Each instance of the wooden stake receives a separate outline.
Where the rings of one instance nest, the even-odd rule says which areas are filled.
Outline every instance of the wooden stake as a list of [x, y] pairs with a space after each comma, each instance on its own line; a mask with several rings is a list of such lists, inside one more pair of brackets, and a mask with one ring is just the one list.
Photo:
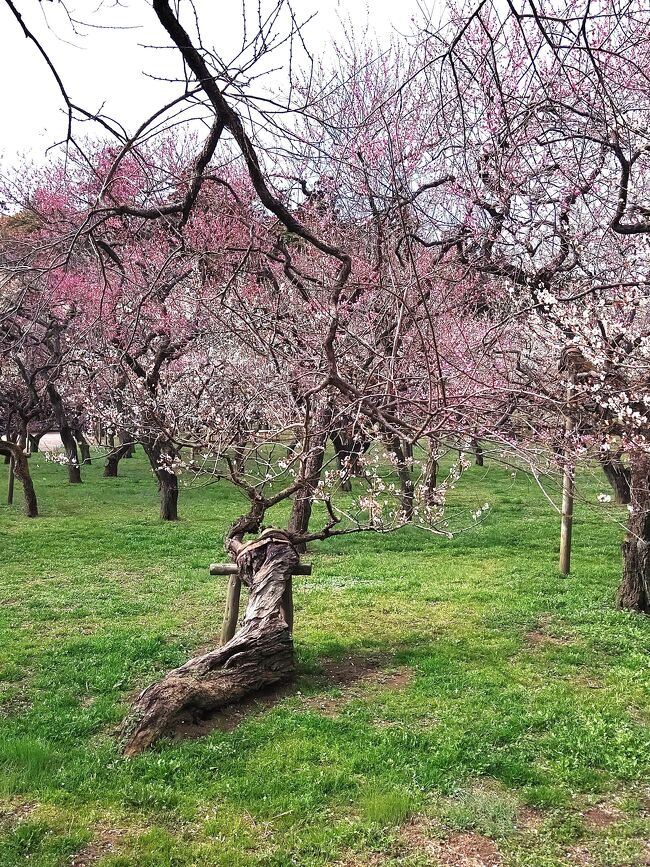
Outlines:
[[570, 407], [574, 392], [575, 374], [572, 370], [569, 375], [569, 382], [567, 388], [567, 413], [565, 421], [566, 445], [565, 443], [562, 500], [560, 550], [559, 568], [562, 575], [568, 575], [570, 571], [572, 539], [573, 513], [575, 488], [575, 467], [574, 462], [567, 459], [569, 448], [568, 441], [574, 425], [570, 415]]
[[235, 634], [239, 615], [241, 591], [241, 581], [237, 570], [235, 566], [235, 571], [231, 576], [228, 585], [225, 610], [221, 636], [221, 641], [222, 645], [226, 644]]

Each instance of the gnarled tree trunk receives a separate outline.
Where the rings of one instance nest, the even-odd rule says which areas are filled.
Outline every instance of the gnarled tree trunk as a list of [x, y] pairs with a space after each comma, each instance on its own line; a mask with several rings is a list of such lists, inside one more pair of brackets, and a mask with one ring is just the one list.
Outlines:
[[16, 478], [22, 485], [25, 503], [25, 512], [28, 517], [38, 517], [38, 509], [36, 496], [30, 473], [28, 460], [23, 448], [19, 445], [11, 442], [0, 441], [0, 454], [10, 457], [13, 467], [13, 472]]
[[[289, 531], [296, 534], [305, 534], [308, 530], [312, 509], [312, 497], [316, 489], [322, 473], [325, 452], [332, 416], [332, 406], [328, 403], [320, 410], [312, 432], [304, 446], [305, 450], [302, 457], [300, 471], [301, 488], [295, 493], [289, 524]], [[305, 545], [298, 545], [298, 550], [303, 553]]]
[[70, 484], [78, 484], [82, 482], [76, 441], [68, 422], [61, 397], [52, 383], [47, 386], [47, 391], [59, 429], [59, 433], [63, 444], [67, 460], [68, 470], [68, 476]]
[[132, 438], [124, 433], [119, 434], [120, 445], [113, 449], [108, 455], [104, 469], [103, 476], [107, 478], [114, 478], [118, 476], [118, 467], [119, 463], [122, 458], [129, 458], [133, 456], [134, 448]]
[[29, 451], [32, 453], [38, 453], [40, 448], [40, 441], [44, 433], [34, 434], [29, 433], [28, 435]]
[[149, 459], [153, 471], [157, 479], [160, 496], [160, 516], [162, 520], [171, 521], [178, 521], [178, 480], [174, 472], [167, 468], [167, 464], [176, 457], [176, 450], [170, 445], [157, 440], [152, 442], [143, 442], [143, 447]]
[[629, 468], [624, 465], [621, 459], [620, 453], [607, 456], [600, 456], [599, 461], [608, 480], [615, 494], [615, 502], [621, 504], [629, 504], [631, 501], [631, 472]]
[[242, 583], [249, 587], [249, 598], [242, 627], [233, 638], [220, 648], [190, 660], [182, 666], [169, 672], [161, 681], [145, 689], [136, 700], [123, 728], [125, 738], [124, 753], [129, 756], [139, 753], [168, 731], [181, 716], [189, 712], [198, 717], [204, 716], [263, 688], [291, 680], [296, 672], [291, 631], [283, 615], [282, 600], [293, 569], [299, 562], [297, 551], [282, 531], [268, 531], [257, 541], [242, 547], [237, 559]]
[[622, 546], [623, 560], [623, 578], [618, 590], [617, 601], [618, 607], [650, 614], [650, 455], [638, 453], [631, 456], [631, 511], [628, 523], [628, 534]]

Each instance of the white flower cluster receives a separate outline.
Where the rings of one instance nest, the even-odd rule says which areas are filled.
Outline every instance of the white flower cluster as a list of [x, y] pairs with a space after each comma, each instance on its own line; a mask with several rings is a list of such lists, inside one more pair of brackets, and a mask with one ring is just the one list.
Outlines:
[[53, 452], [44, 451], [43, 456], [46, 462], [53, 463], [63, 466], [78, 466], [78, 462], [73, 459], [69, 459], [63, 452]]
[[158, 461], [155, 468], [159, 471], [164, 471], [179, 476], [186, 470], [190, 468], [190, 464], [177, 456], [175, 457], [167, 454], [163, 454]]

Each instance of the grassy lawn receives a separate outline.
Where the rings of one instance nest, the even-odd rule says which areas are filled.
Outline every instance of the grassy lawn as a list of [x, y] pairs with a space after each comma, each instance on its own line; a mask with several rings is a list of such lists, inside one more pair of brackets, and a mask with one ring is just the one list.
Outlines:
[[[565, 580], [557, 574], [558, 519], [534, 485], [497, 467], [472, 468], [459, 485], [455, 502], [474, 509], [488, 499], [494, 509], [476, 530], [448, 542], [411, 529], [386, 537], [357, 537], [324, 543], [308, 555], [314, 575], [296, 580], [296, 642], [301, 674], [294, 690], [194, 739], [168, 740], [137, 759], [122, 759], [114, 735], [131, 695], [192, 654], [218, 642], [226, 579], [208, 577], [206, 565], [222, 555], [223, 530], [240, 511], [240, 500], [223, 483], [181, 491], [179, 523], [165, 526], [159, 521], [156, 486], [142, 456], [120, 463], [121, 479], [101, 479], [101, 461], [84, 470], [85, 484], [71, 488], [63, 470], [35, 455], [30, 461], [43, 516], [31, 521], [21, 515], [20, 489], [13, 509], [0, 505], [0, 866], [202, 867], [436, 865], [650, 865], [649, 619], [614, 611], [613, 599], [620, 571], [620, 528], [597, 509], [578, 508], [573, 575]], [[7, 469], [0, 465], [0, 490], [4, 499]]]

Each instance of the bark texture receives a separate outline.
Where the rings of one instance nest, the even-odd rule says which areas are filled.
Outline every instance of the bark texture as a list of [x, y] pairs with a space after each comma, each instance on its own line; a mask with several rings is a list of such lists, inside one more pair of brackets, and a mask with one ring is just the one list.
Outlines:
[[474, 453], [476, 466], [484, 466], [484, 453], [481, 445], [479, 441], [474, 437], [471, 441], [471, 446]]
[[19, 444], [1, 441], [0, 444], [0, 454], [7, 456], [13, 461], [13, 472], [16, 479], [21, 483], [23, 490], [25, 505], [25, 512], [28, 517], [38, 517], [38, 508], [36, 495], [29, 469], [29, 465], [27, 456]]
[[175, 474], [165, 471], [161, 471], [158, 475], [160, 494], [160, 516], [162, 520], [170, 521], [174, 521], [178, 520], [178, 481]]
[[624, 465], [619, 455], [614, 454], [610, 457], [601, 457], [599, 460], [605, 474], [615, 494], [615, 502], [621, 504], [629, 504], [631, 501], [631, 472], [629, 468]]
[[28, 434], [29, 449], [31, 453], [38, 453], [40, 446], [40, 441], [44, 433], [36, 434], [32, 434]]
[[[332, 416], [332, 406], [328, 403], [323, 407], [318, 415], [313, 431], [304, 445], [304, 456], [301, 462], [300, 477], [300, 489], [295, 493], [289, 524], [289, 530], [298, 535], [305, 534], [308, 530], [312, 509], [312, 497], [316, 489], [322, 473], [325, 452]], [[305, 551], [305, 546], [301, 545], [297, 547], [301, 553]]]
[[143, 751], [172, 727], [179, 717], [189, 712], [198, 717], [204, 716], [263, 688], [290, 680], [295, 675], [295, 662], [291, 632], [283, 616], [283, 597], [290, 582], [291, 570], [300, 561], [296, 550], [282, 531], [267, 531], [260, 539], [243, 547], [237, 559], [242, 583], [249, 587], [249, 598], [242, 627], [233, 638], [220, 648], [190, 660], [182, 666], [169, 672], [161, 681], [145, 689], [136, 700], [123, 728], [125, 754], [131, 756]]
[[173, 521], [178, 520], [178, 480], [175, 474], [164, 466], [176, 457], [176, 452], [173, 446], [156, 441], [152, 442], [144, 442], [143, 446], [158, 482], [160, 497], [160, 516], [162, 520]]
[[113, 449], [107, 456], [103, 474], [104, 478], [114, 478], [118, 476], [118, 466], [121, 459], [131, 457], [133, 448], [131, 443], [122, 441], [120, 445]]
[[627, 537], [622, 545], [623, 561], [623, 578], [618, 590], [617, 603], [619, 608], [650, 614], [650, 455], [640, 453], [632, 456], [631, 463], [631, 500], [632, 510], [629, 517]]

